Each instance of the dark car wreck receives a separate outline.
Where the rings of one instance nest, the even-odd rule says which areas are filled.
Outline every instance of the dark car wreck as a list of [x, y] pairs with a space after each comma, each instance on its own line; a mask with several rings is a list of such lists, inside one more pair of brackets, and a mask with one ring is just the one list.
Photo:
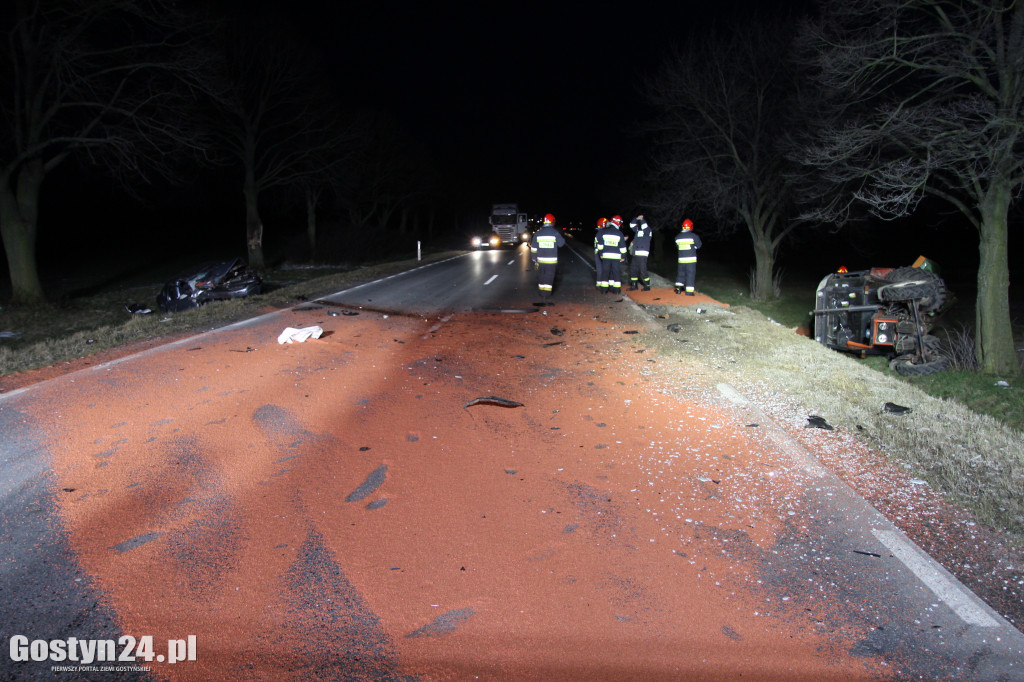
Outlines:
[[186, 272], [167, 282], [157, 297], [158, 306], [162, 312], [176, 312], [196, 308], [211, 301], [241, 298], [261, 293], [262, 280], [259, 274], [240, 259], [236, 258], [230, 261], [208, 262]]

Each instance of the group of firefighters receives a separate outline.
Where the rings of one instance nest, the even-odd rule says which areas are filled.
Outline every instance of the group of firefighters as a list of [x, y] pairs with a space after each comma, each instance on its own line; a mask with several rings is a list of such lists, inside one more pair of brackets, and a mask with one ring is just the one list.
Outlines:
[[[603, 293], [620, 293], [622, 288], [621, 275], [621, 264], [627, 261], [627, 252], [630, 256], [629, 290], [650, 290], [650, 277], [647, 265], [651, 250], [653, 230], [641, 213], [629, 223], [634, 237], [629, 241], [621, 230], [623, 219], [620, 215], [598, 219], [594, 243], [596, 276], [596, 287]], [[538, 288], [542, 298], [549, 297], [553, 290], [558, 258], [558, 248], [565, 244], [565, 239], [555, 225], [555, 216], [549, 213], [543, 218], [543, 225], [533, 236], [531, 243], [532, 256], [538, 270]], [[678, 252], [677, 273], [674, 290], [676, 294], [696, 295], [694, 286], [698, 248], [702, 247], [700, 238], [693, 230], [693, 221], [685, 218], [674, 241]]]

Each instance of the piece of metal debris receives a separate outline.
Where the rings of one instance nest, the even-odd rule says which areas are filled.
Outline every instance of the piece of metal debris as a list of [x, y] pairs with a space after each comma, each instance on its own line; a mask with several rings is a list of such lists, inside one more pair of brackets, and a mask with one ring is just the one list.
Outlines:
[[247, 346], [245, 350], [235, 349], [229, 349], [233, 352], [246, 353], [254, 351], [258, 349], [251, 347]]
[[903, 406], [890, 402], [885, 402], [882, 408], [884, 412], [896, 415], [903, 415], [912, 412], [912, 408]]
[[805, 426], [805, 428], [818, 428], [826, 430], [833, 430], [833, 427], [822, 417], [815, 415], [808, 416], [808, 422]]
[[859, 554], [872, 557], [879, 558], [882, 556], [877, 553], [867, 551], [857, 550], [853, 550], [853, 552]]
[[557, 342], [551, 342], [543, 344], [545, 346], [549, 346], [560, 345], [564, 342], [560, 341], [555, 341]]
[[474, 405], [485, 404], [494, 405], [502, 407], [511, 408], [523, 406], [523, 404], [519, 402], [495, 396], [482, 396], [474, 399], [465, 404], [464, 409]]

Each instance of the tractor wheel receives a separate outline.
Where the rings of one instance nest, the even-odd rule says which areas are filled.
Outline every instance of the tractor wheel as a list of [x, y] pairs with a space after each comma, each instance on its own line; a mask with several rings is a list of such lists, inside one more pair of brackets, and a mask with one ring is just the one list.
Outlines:
[[879, 299], [886, 302], [898, 302], [918, 299], [921, 312], [929, 313], [938, 311], [946, 301], [947, 293], [944, 281], [937, 275], [930, 271], [910, 267], [896, 268], [887, 274], [886, 279], [890, 284], [881, 285], [878, 289]]
[[947, 370], [950, 365], [950, 359], [946, 356], [933, 353], [931, 361], [917, 364], [913, 363], [914, 355], [903, 355], [893, 359], [890, 363], [890, 368], [902, 376], [924, 376]]

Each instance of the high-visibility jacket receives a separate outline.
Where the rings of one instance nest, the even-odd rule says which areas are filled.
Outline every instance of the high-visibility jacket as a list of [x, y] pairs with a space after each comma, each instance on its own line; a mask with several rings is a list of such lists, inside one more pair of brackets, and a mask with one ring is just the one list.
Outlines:
[[552, 264], [557, 263], [558, 257], [558, 248], [565, 245], [565, 240], [561, 233], [554, 227], [549, 225], [545, 225], [536, 232], [533, 237], [531, 243], [531, 252], [538, 264]]
[[698, 260], [696, 251], [701, 247], [701, 241], [699, 236], [691, 230], [681, 230], [675, 240], [678, 251], [678, 263], [694, 263]]
[[607, 226], [597, 230], [595, 237], [595, 253], [600, 255], [600, 258], [605, 259], [621, 260], [626, 252], [626, 246], [625, 237], [619, 229], [613, 226]]
[[635, 234], [630, 246], [630, 249], [634, 256], [649, 257], [653, 230], [648, 224], [645, 219], [634, 219], [630, 224], [631, 229], [633, 229]]

